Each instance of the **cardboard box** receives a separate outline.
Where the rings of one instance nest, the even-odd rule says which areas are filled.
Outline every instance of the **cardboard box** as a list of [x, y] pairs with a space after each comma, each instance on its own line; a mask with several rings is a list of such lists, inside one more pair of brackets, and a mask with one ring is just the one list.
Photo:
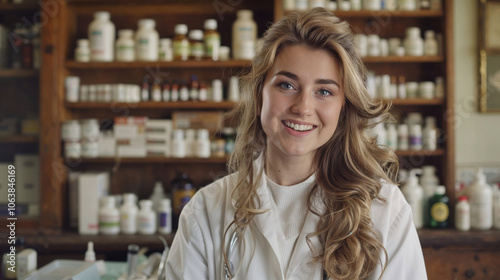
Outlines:
[[35, 250], [31, 249], [25, 249], [18, 254], [17, 255], [17, 279], [22, 280], [23, 280], [29, 277], [37, 268], [37, 253]]
[[100, 198], [108, 194], [109, 186], [109, 175], [106, 171], [102, 173], [83, 173], [78, 178], [78, 229], [80, 234], [94, 235], [98, 234], [98, 220], [99, 202]]
[[214, 135], [216, 132], [222, 128], [222, 113], [218, 112], [183, 112], [173, 112], [172, 117], [174, 129], [200, 129], [204, 128], [209, 130], [210, 135]]
[[148, 120], [146, 123], [146, 135], [155, 134], [162, 134], [171, 135], [172, 133], [173, 125], [172, 120], [164, 119], [166, 120], [158, 119], [156, 120]]
[[144, 146], [134, 146], [124, 145], [121, 145], [117, 146], [117, 155], [120, 157], [146, 157], [147, 153], [145, 144]]
[[114, 157], [116, 154], [116, 139], [112, 136], [100, 136], [98, 141], [99, 145], [99, 157]]
[[20, 154], [16, 154], [14, 157], [14, 165], [16, 168], [16, 203], [34, 203], [38, 204], [40, 196], [40, 170], [39, 157], [38, 155]]
[[147, 155], [150, 156], [162, 156], [167, 157], [171, 156], [170, 149], [170, 145], [166, 144], [148, 144], [147, 149]]

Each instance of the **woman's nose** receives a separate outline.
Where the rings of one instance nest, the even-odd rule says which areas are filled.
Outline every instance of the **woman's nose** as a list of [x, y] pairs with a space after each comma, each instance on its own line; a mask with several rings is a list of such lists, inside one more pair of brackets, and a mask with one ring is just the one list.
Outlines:
[[313, 96], [305, 91], [301, 91], [296, 95], [293, 103], [291, 109], [292, 113], [301, 116], [305, 116], [310, 115], [313, 111], [313, 102], [312, 98]]

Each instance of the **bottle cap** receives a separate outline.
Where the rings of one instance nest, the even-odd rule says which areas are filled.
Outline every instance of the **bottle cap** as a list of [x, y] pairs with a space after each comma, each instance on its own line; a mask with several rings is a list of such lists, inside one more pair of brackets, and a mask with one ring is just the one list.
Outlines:
[[142, 19], [138, 21], [138, 24], [139, 28], [146, 28], [150, 29], [155, 28], [156, 22], [155, 24], [155, 20], [151, 19]]
[[418, 187], [418, 179], [416, 175], [419, 174], [421, 174], [421, 170], [419, 169], [411, 169], [409, 173], [409, 176], [407, 180], [406, 185], [417, 185]]
[[410, 27], [406, 29], [406, 32], [409, 37], [420, 37], [420, 28], [416, 27]]
[[180, 129], [176, 129], [174, 130], [173, 131], [173, 139], [178, 140], [184, 140], [184, 131]]
[[159, 42], [161, 46], [170, 46], [172, 44], [172, 40], [169, 38], [161, 38]]
[[145, 199], [146, 200], [141, 200], [139, 203], [139, 204], [142, 210], [143, 209], [150, 209], [152, 207], [152, 203], [153, 204], [151, 200]]
[[160, 208], [167, 209], [171, 209], [171, 200], [169, 198], [165, 198], [160, 201]]
[[445, 195], [446, 191], [446, 190], [445, 186], [437, 186], [435, 190], [435, 194], [441, 195]]
[[205, 19], [204, 25], [204, 29], [207, 30], [216, 30], [217, 28], [217, 21], [214, 19], [207, 19], [206, 21]]
[[237, 12], [237, 16], [238, 18], [247, 19], [251, 19], [253, 16], [253, 12], [250, 10], [241, 10]]
[[155, 184], [155, 186], [153, 192], [155, 194], [164, 194], [163, 184], [161, 182], [157, 181]]
[[486, 184], [486, 178], [483, 172], [483, 169], [480, 167], [479, 167], [476, 172], [476, 182], [477, 182], [481, 184]]
[[100, 20], [109, 20], [110, 16], [110, 13], [105, 11], [98, 11], [94, 13], [94, 18]]
[[118, 31], [119, 38], [120, 37], [133, 37], [134, 33], [134, 31], [130, 29], [122, 29]]
[[431, 39], [435, 37], [435, 32], [432, 30], [429, 30], [425, 31], [425, 38], [427, 38]]
[[125, 193], [124, 195], [123, 193], [123, 198], [124, 202], [134, 203], [135, 204], [137, 197], [135, 194], [131, 193]]
[[426, 166], [422, 166], [422, 168], [421, 168], [423, 172], [422, 173], [423, 175], [428, 174], [426, 175], [430, 175], [434, 174], [435, 170], [435, 167], [430, 165], [424, 165]]
[[188, 29], [187, 25], [183, 24], [177, 24], [177, 26], [176, 24], [174, 28], [175, 34], [187, 35], [186, 34], [188, 33]]
[[468, 200], [467, 196], [461, 196], [457, 199], [460, 201], [468, 201]]
[[116, 197], [110, 196], [105, 196], [101, 198], [101, 206], [114, 206], [116, 201], [115, 198]]
[[80, 47], [88, 47], [89, 45], [89, 40], [87, 39], [81, 39], [77, 40], [77, 45]]
[[203, 32], [202, 30], [194, 29], [189, 32], [189, 39], [199, 41], [203, 41]]
[[189, 141], [191, 141], [195, 139], [196, 131], [193, 129], [186, 129], [185, 134], [185, 139]]

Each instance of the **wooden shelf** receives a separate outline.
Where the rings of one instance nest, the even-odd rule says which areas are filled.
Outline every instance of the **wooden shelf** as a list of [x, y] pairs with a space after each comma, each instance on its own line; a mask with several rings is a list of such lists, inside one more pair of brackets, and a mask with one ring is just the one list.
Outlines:
[[38, 136], [26, 135], [13, 135], [11, 136], [0, 136], [0, 143], [37, 143], [38, 141]]
[[34, 78], [39, 76], [39, 70], [33, 69], [0, 69], [0, 78]]
[[140, 102], [136, 103], [112, 102], [74, 102], [76, 103], [66, 102], [65, 104], [66, 108], [71, 109], [107, 109], [120, 108], [125, 107], [131, 109], [165, 109], [178, 110], [193, 109], [191, 110], [199, 109], [222, 110], [232, 109], [234, 106], [234, 102], [227, 101], [219, 102], [198, 102], [188, 101], [184, 102], [181, 101], [177, 102]]
[[0, 12], [7, 11], [21, 11], [40, 10], [41, 8], [38, 2], [28, 2], [24, 3], [17, 4], [5, 3], [0, 3]]
[[443, 98], [426, 99], [420, 98], [411, 98], [409, 99], [396, 99], [382, 100], [385, 102], [392, 102], [392, 105], [399, 106], [408, 106], [433, 105], [431, 106], [438, 105], [444, 105], [444, 102], [445, 103]]
[[[444, 16], [442, 11], [427, 10], [409, 11], [390, 11], [386, 10], [376, 11], [365, 10], [357, 11], [346, 11], [336, 10], [332, 11], [337, 17], [342, 18], [371, 18], [380, 17], [389, 18], [393, 17], [402, 18], [438, 18]], [[284, 13], [287, 14], [292, 12], [288, 11]]]
[[434, 151], [426, 150], [415, 151], [409, 150], [397, 150], [395, 151], [396, 155], [401, 156], [425, 156], [423, 157], [432, 156], [443, 156], [444, 154], [444, 150], [442, 149], [438, 149]]
[[500, 231], [498, 230], [474, 231], [474, 230], [463, 232], [465, 231], [459, 231], [453, 228], [441, 229], [430, 229], [426, 228], [424, 229], [419, 229], [418, 233], [422, 247], [427, 248], [431, 247], [432, 248], [437, 249], [449, 247], [461, 247], [478, 249], [481, 248], [491, 250], [494, 248], [499, 248], [496, 250], [500, 250]]
[[251, 61], [247, 60], [234, 60], [220, 61], [202, 60], [198, 61], [194, 60], [190, 60], [186, 61], [178, 61], [166, 62], [162, 61], [144, 62], [91, 62], [85, 63], [73, 61], [66, 61], [65, 66], [69, 69], [137, 69], [150, 67], [171, 68], [225, 68], [223, 67], [241, 68], [246, 67], [251, 65]]
[[366, 63], [438, 63], [443, 62], [443, 57], [441, 56], [384, 56], [386, 57], [381, 56], [379, 57], [364, 57], [363, 56], [362, 61]]
[[139, 157], [107, 158], [84, 158], [78, 159], [83, 163], [177, 163], [217, 163], [226, 163], [228, 158], [224, 157], [198, 158], [176, 158], [168, 157], [152, 156], [147, 157]]

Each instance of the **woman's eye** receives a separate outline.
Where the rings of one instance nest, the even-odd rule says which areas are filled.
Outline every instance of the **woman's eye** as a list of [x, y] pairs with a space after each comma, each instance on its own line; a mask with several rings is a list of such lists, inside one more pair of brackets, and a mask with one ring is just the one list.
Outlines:
[[328, 90], [324, 89], [320, 89], [318, 92], [319, 95], [324, 96], [328, 96], [333, 94]]
[[293, 87], [290, 83], [284, 82], [280, 83], [279, 82], [278, 86], [283, 89], [290, 90], [288, 89], [293, 89]]

